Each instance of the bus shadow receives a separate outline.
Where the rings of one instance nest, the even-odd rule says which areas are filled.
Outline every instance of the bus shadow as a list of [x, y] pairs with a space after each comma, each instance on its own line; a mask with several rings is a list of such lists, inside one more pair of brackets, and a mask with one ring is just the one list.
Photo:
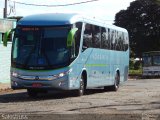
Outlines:
[[91, 95], [100, 93], [109, 92], [111, 91], [109, 90], [105, 90], [101, 88], [95, 88], [91, 89], [87, 89], [85, 95]]
[[28, 92], [20, 92], [18, 93], [12, 93], [0, 95], [0, 103], [4, 103], [17, 102], [24, 102], [35, 101], [39, 101], [53, 99], [62, 99], [70, 97], [72, 97], [72, 95], [67, 92], [63, 92], [62, 94], [62, 92], [58, 93], [60, 92], [55, 93], [51, 92], [44, 94], [46, 93], [41, 93], [37, 95], [39, 96], [33, 97], [29, 97], [27, 93]]
[[[28, 96], [27, 92], [23, 91], [24, 92], [12, 93], [7, 93], [0, 95], [0, 103], [4, 103], [17, 102], [35, 101], [39, 101], [53, 99], [62, 99], [74, 97], [78, 97], [74, 91], [50, 91], [47, 93], [41, 93], [37, 96], [33, 98]], [[84, 96], [92, 95], [95, 94], [107, 92], [102, 89], [88, 89], [87, 91], [86, 89], [86, 94]]]

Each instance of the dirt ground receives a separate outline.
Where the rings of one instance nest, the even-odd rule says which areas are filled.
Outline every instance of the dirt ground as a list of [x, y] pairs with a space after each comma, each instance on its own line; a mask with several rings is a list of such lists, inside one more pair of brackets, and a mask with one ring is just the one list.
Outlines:
[[0, 83], [0, 92], [6, 91], [10, 90], [10, 83]]
[[119, 91], [115, 92], [110, 91], [106, 92], [101, 88], [87, 90], [87, 94], [81, 97], [77, 97], [71, 92], [58, 92], [52, 91], [47, 94], [41, 94], [36, 98], [31, 98], [27, 96], [26, 90], [18, 90], [14, 91], [10, 90], [0, 92], [0, 119], [30, 119], [28, 120], [46, 119], [74, 120], [114, 120], [160, 120], [160, 79], [141, 79], [137, 80], [130, 80], [120, 86]]

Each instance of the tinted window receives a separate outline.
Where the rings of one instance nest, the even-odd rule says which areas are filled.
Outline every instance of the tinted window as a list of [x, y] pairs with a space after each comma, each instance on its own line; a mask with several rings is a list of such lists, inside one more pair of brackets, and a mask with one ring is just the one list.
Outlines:
[[84, 35], [83, 36], [83, 46], [88, 48], [89, 47], [96, 48], [100, 48], [101, 46], [101, 28], [97, 26], [89, 24], [86, 24], [85, 27]]
[[109, 38], [108, 29], [102, 28], [101, 35], [102, 43], [101, 44], [101, 48], [106, 49], [110, 49], [110, 43]]
[[50, 69], [57, 68], [65, 66], [69, 64], [70, 51], [67, 46], [67, 36], [70, 29], [70, 25], [69, 27], [65, 27], [61, 26], [63, 27], [37, 27], [19, 27], [15, 35], [13, 43], [12, 56], [12, 66], [15, 66], [19, 68], [32, 69]]
[[100, 32], [100, 27], [96, 26], [94, 26], [92, 25], [93, 34], [92, 43], [94, 48], [100, 48], [101, 44], [101, 32], [100, 34], [101, 30]]
[[83, 47], [90, 48], [88, 47], [93, 47], [92, 42], [93, 37], [92, 32], [92, 26], [88, 24], [85, 25], [85, 30], [83, 36]]
[[84, 45], [87, 49], [88, 47], [99, 48], [113, 50], [120, 51], [124, 51], [128, 50], [129, 42], [127, 34], [123, 32], [108, 28], [101, 27], [89, 24], [86, 24], [83, 38], [84, 39], [83, 42], [83, 47]]
[[128, 50], [129, 46], [129, 39], [127, 34], [125, 34], [124, 37], [124, 49], [125, 51]]
[[153, 64], [159, 66], [160, 66], [160, 56], [153, 56]]

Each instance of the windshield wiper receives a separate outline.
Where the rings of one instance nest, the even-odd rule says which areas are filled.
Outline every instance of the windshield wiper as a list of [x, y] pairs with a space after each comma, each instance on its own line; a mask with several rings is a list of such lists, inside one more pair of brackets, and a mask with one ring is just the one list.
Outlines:
[[24, 68], [27, 66], [29, 61], [32, 54], [35, 50], [36, 48], [36, 43], [33, 48], [30, 52], [24, 63]]

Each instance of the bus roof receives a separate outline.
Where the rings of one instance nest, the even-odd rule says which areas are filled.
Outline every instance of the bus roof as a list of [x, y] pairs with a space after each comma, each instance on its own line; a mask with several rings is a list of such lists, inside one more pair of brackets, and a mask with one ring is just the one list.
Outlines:
[[149, 51], [147, 52], [143, 52], [146, 53], [160, 53], [160, 51]]
[[90, 17], [82, 15], [75, 13], [46, 13], [44, 14], [40, 14], [27, 16], [21, 19], [18, 23], [18, 25], [29, 26], [27, 25], [32, 26], [43, 26], [60, 25], [67, 25], [72, 24], [78, 22], [84, 22], [92, 24], [97, 25], [104, 27], [109, 27], [107, 28], [115, 29], [121, 31], [126, 32], [128, 31], [124, 29], [116, 26], [114, 25], [107, 25], [105, 21], [103, 20], [96, 19], [95, 17]]
[[18, 25], [24, 25], [39, 26], [43, 26], [47, 25], [45, 26], [56, 25], [65, 25], [72, 24], [73, 16], [74, 18], [77, 17], [78, 14], [72, 13], [68, 14], [60, 13], [47, 13], [45, 14], [40, 14], [27, 16], [21, 19], [18, 23]]
[[143, 52], [143, 54], [148, 54], [155, 53], [159, 53], [160, 55], [160, 51], [150, 51], [146, 52]]

